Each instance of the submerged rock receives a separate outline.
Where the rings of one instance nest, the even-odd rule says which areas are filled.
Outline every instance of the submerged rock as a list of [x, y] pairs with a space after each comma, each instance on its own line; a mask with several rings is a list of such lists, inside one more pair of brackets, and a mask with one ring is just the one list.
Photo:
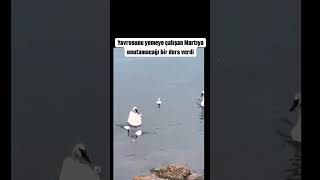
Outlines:
[[189, 168], [183, 165], [174, 164], [170, 164], [172, 165], [165, 166], [158, 169], [153, 169], [150, 171], [152, 174], [148, 176], [136, 176], [132, 179], [135, 180], [203, 180], [204, 178], [205, 177], [201, 174], [192, 172]]

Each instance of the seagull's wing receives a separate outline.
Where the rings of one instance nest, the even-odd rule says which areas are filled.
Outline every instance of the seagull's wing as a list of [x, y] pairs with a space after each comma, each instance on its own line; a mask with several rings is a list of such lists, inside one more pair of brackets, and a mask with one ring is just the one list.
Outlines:
[[124, 125], [120, 124], [116, 124], [116, 126], [123, 128], [124, 128]]
[[120, 124], [116, 124], [116, 126], [117, 126], [125, 130], [127, 129], [123, 128], [128, 125]]
[[144, 131], [143, 130], [142, 135], [148, 134], [152, 134], [156, 135], [158, 133], [152, 132]]

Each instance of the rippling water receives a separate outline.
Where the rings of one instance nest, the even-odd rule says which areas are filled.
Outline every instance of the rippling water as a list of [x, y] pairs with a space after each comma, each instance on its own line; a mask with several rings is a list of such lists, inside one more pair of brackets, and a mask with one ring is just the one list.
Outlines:
[[[186, 164], [191, 168], [199, 172], [203, 172], [204, 166], [204, 140], [203, 111], [200, 105], [201, 100], [200, 96], [204, 86], [204, 70], [203, 65], [204, 54], [203, 49], [198, 49], [198, 56], [194, 58], [125, 58], [122, 49], [115, 49], [114, 52], [114, 156], [114, 180], [128, 180], [137, 175], [148, 174], [150, 169], [156, 167], [172, 163]], [[133, 144], [126, 131], [115, 125], [117, 124], [125, 124], [127, 120], [129, 112], [133, 106], [137, 106], [143, 115], [143, 123], [141, 130], [150, 133], [140, 136]], [[159, 96], [163, 102], [160, 109], [157, 108], [156, 102]]]

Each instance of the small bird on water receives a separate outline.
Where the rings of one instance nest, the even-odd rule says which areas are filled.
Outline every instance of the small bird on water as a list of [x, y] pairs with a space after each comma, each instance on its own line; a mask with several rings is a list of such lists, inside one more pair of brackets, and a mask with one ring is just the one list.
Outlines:
[[200, 97], [202, 97], [201, 106], [204, 107], [204, 92], [203, 90]]
[[130, 141], [135, 142], [136, 141], [138, 137], [146, 133], [141, 131], [143, 130], [138, 130], [133, 134], [132, 138], [134, 138]]
[[162, 102], [160, 98], [158, 98], [158, 100], [156, 102], [158, 106], [159, 110], [160, 108], [160, 106]]

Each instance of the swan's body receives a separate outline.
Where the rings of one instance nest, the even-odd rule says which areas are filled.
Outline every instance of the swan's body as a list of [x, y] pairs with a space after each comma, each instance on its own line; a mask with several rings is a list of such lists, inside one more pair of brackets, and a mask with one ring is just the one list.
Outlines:
[[162, 103], [161, 99], [159, 97], [158, 100], [156, 102], [158, 106], [159, 109], [160, 107], [160, 106]]
[[294, 96], [294, 101], [292, 107], [290, 109], [291, 112], [297, 109], [298, 109], [298, 111], [299, 115], [298, 120], [296, 124], [292, 129], [290, 133], [293, 140], [299, 142], [301, 142], [301, 94], [296, 94], [295, 98]]
[[74, 179], [81, 180], [100, 180], [99, 175], [98, 177], [99, 172], [100, 174], [101, 168], [100, 171], [96, 171], [96, 167], [99, 167], [97, 166], [93, 167], [93, 166], [90, 159], [88, 158], [85, 146], [82, 144], [78, 144], [73, 148], [72, 155], [71, 157], [67, 157], [63, 162], [63, 164], [59, 180], [70, 180]]
[[201, 104], [200, 103], [201, 107], [204, 107], [204, 91], [202, 91], [201, 95], [202, 99]]
[[128, 124], [135, 127], [137, 126], [141, 126], [142, 124], [142, 114], [139, 114], [139, 112], [135, 106], [130, 112], [129, 115], [128, 120]]

